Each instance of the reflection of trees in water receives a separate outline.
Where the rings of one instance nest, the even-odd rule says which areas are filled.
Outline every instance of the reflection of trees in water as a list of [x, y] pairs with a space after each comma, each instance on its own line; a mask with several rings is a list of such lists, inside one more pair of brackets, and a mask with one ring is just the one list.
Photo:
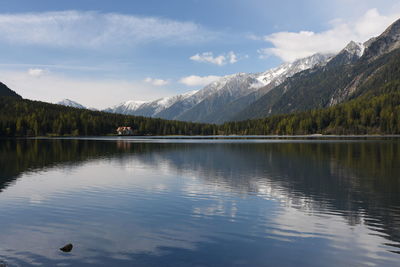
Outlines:
[[111, 155], [118, 153], [125, 153], [116, 149], [115, 144], [110, 142], [97, 142], [85, 140], [75, 140], [47, 139], [43, 140], [33, 139], [9, 139], [7, 140], [0, 140], [0, 191], [11, 182], [17, 178], [23, 173], [29, 171], [37, 171], [56, 166], [67, 166], [79, 164], [87, 160], [91, 160], [105, 157], [111, 153]]
[[305, 210], [316, 210], [322, 212], [331, 212], [342, 215], [351, 226], [363, 222], [377, 229], [383, 228], [382, 235], [396, 242], [400, 242], [400, 180], [399, 176], [400, 158], [400, 143], [396, 141], [392, 142], [373, 142], [367, 141], [344, 143], [339, 142], [325, 143], [233, 144], [195, 144], [187, 145], [181, 144], [165, 145], [163, 149], [158, 148], [145, 157], [141, 156], [137, 158], [145, 163], [156, 165], [162, 159], [178, 170], [182, 171], [189, 170], [203, 179], [206, 183], [218, 185], [243, 194], [253, 193], [262, 194], [266, 191], [269, 197], [281, 198], [294, 207]]
[[38, 171], [57, 166], [72, 166], [86, 162], [84, 161], [106, 158], [118, 158], [127, 157], [132, 153], [139, 153], [150, 152], [158, 147], [151, 144], [133, 144], [121, 141], [100, 141], [88, 140], [66, 139], [0, 139], [0, 192], [10, 183], [19, 177], [24, 172]]
[[134, 160], [157, 167], [161, 161], [177, 171], [193, 173], [207, 184], [218, 186], [222, 184], [224, 189], [244, 194], [256, 194], [279, 198], [300, 209], [339, 213], [352, 225], [359, 224], [363, 219], [368, 225], [379, 228], [384, 225], [383, 235], [396, 242], [400, 242], [400, 182], [399, 178], [400, 156], [400, 143], [396, 141], [335, 142], [287, 143], [205, 144], [163, 143], [132, 143], [121, 141], [66, 140], [52, 139], [50, 140], [4, 140], [0, 142], [0, 190], [19, 176], [22, 172], [40, 170], [48, 167], [81, 164], [88, 160], [107, 158], [117, 159], [123, 164], [127, 161]]

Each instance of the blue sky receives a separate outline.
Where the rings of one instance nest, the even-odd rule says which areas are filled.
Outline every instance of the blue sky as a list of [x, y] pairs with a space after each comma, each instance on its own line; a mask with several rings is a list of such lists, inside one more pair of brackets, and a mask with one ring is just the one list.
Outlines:
[[25, 97], [53, 102], [68, 98], [92, 107], [103, 108], [128, 100], [149, 100], [197, 89], [221, 76], [239, 72], [260, 72], [276, 66], [285, 61], [290, 61], [319, 52], [337, 52], [351, 40], [364, 41], [380, 33], [392, 22], [400, 17], [400, 5], [398, 1], [340, 0], [271, 1], [251, 0], [198, 0], [140, 1], [70, 0], [66, 1], [38, 0], [1, 0], [0, 12], [0, 79]]

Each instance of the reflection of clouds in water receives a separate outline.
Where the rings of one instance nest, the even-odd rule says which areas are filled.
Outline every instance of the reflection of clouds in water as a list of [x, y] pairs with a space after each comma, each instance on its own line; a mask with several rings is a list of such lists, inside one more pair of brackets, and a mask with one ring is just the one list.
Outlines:
[[[189, 195], [200, 195], [209, 190], [214, 195], [219, 195], [215, 192], [238, 193], [245, 199], [250, 195], [255, 195], [270, 200], [282, 202], [286, 205], [305, 211], [318, 211], [322, 212], [335, 209], [335, 203], [330, 203], [335, 199], [330, 199], [323, 195], [319, 197], [318, 187], [309, 192], [304, 192], [302, 187], [297, 188], [296, 184], [290, 184], [291, 180], [296, 173], [286, 173], [281, 169], [278, 154], [274, 158], [272, 153], [265, 154], [265, 160], [260, 154], [253, 158], [243, 155], [242, 151], [235, 149], [229, 149], [230, 164], [216, 164], [217, 159], [228, 153], [225, 151], [221, 152], [221, 148], [203, 148], [196, 146], [193, 154], [187, 150], [179, 151], [158, 151], [143, 155], [135, 155], [127, 160], [123, 160], [119, 162], [134, 162], [144, 168], [153, 170], [165, 174], [173, 174], [184, 176], [186, 184], [184, 190]], [[327, 174], [342, 181], [341, 188], [348, 187], [345, 192], [351, 200], [351, 194], [358, 191], [357, 178], [350, 168], [344, 168], [336, 159], [330, 158], [325, 166], [330, 170], [322, 175]], [[351, 208], [351, 201], [350, 206], [342, 206], [336, 214], [344, 216], [350, 225], [360, 224], [362, 210], [357, 211], [357, 205]], [[277, 167], [283, 177], [277, 177], [275, 173], [271, 172], [271, 167]], [[302, 185], [305, 181], [291, 181]], [[324, 161], [318, 161], [318, 169]], [[205, 213], [204, 208], [198, 207], [197, 212], [202, 209]], [[331, 193], [328, 184], [327, 193]], [[345, 213], [346, 209], [351, 209], [349, 213]], [[299, 166], [295, 165], [290, 168], [296, 168]], [[284, 157], [284, 161], [291, 161]], [[308, 175], [315, 175], [312, 171]], [[315, 187], [319, 184], [310, 184]], [[316, 164], [314, 159], [311, 164]]]
[[[230, 237], [234, 236], [236, 230], [243, 231], [243, 235], [261, 236], [266, 243], [279, 241], [297, 243], [323, 239], [324, 253], [352, 253], [361, 259], [386, 260], [388, 247], [383, 244], [387, 241], [380, 228], [370, 229], [365, 220], [370, 218], [359, 207], [335, 206], [335, 200], [328, 197], [336, 197], [352, 203], [346, 199], [350, 194], [341, 195], [327, 187], [317, 187], [323, 182], [308, 179], [308, 175], [326, 179], [318, 172], [314, 173], [307, 169], [297, 174], [297, 170], [303, 162], [294, 156], [289, 160], [281, 155], [269, 153], [264, 159], [251, 150], [244, 153], [239, 149], [214, 149], [209, 146], [203, 151], [180, 150], [152, 151], [141, 154], [124, 154], [90, 162], [70, 168], [56, 167], [43, 172], [25, 174], [0, 194], [0, 208], [20, 217], [25, 203], [45, 210], [37, 210], [38, 214], [27, 215], [35, 225], [22, 221], [19, 225], [3, 222], [4, 228], [0, 232], [0, 237], [15, 254], [19, 251], [27, 251], [53, 259], [59, 259], [60, 255], [52, 250], [52, 246], [61, 246], [64, 241], [79, 242], [79, 249], [73, 254], [89, 263], [102, 253], [117, 259], [129, 258], [132, 253], [161, 254], [163, 247], [196, 250], [199, 242], [207, 242], [213, 238], [219, 238], [221, 228]], [[342, 186], [356, 186], [356, 178], [332, 160], [323, 166], [327, 178], [338, 177], [344, 181]], [[217, 161], [227, 152], [231, 156], [222, 163]], [[12, 240], [13, 236], [25, 236], [26, 241]], [[64, 217], [65, 221], [57, 221], [57, 216]], [[0, 243], [0, 252], [5, 249]], [[286, 160], [291, 164], [288, 170]], [[63, 203], [70, 200], [74, 203]], [[307, 186], [314, 187], [310, 191]]]
[[[159, 247], [170, 247], [195, 250], [195, 242], [207, 241], [201, 236], [206, 236], [207, 230], [186, 224], [184, 219], [176, 221], [170, 219], [171, 214], [159, 207], [151, 205], [165, 205], [174, 211], [178, 210], [177, 205], [183, 205], [182, 201], [174, 201], [174, 197], [170, 197], [171, 204], [163, 200], [163, 196], [168, 189], [179, 183], [170, 180], [176, 176], [163, 175], [153, 168], [149, 170], [140, 169], [133, 178], [123, 169], [110, 167], [110, 164], [93, 164], [89, 163], [76, 169], [73, 176], [57, 169], [47, 172], [45, 179], [38, 173], [29, 177], [21, 177], [14, 186], [8, 187], [0, 196], [0, 207], [7, 204], [14, 205], [14, 214], [23, 217], [24, 202], [30, 202], [35, 201], [39, 213], [31, 216], [26, 221], [22, 220], [20, 224], [7, 224], [0, 232], [0, 239], [4, 246], [0, 245], [0, 256], [6, 248], [8, 257], [22, 259], [29, 263], [34, 263], [33, 254], [50, 259], [59, 260], [58, 248], [66, 242], [71, 242], [77, 245], [72, 257], [82, 259], [87, 263], [95, 263], [96, 257], [105, 254], [117, 259], [129, 258], [131, 253], [149, 253], [154, 254], [161, 253]], [[88, 174], [93, 170], [98, 174], [96, 178], [89, 178]], [[156, 221], [145, 222], [146, 217]], [[24, 236], [24, 241], [14, 238]], [[148, 207], [147, 201], [154, 202]], [[63, 218], [60, 223], [56, 217]], [[148, 212], [155, 213], [149, 217]], [[160, 184], [160, 179], [165, 182]], [[163, 222], [161, 226], [159, 220]]]
[[44, 196], [37, 194], [34, 193], [29, 196], [30, 198], [29, 202], [32, 204], [39, 204], [44, 203], [42, 202], [46, 200], [46, 198]]
[[[35, 264], [34, 256], [39, 256], [51, 260], [66, 260], [57, 249], [67, 242], [72, 242], [75, 246], [73, 252], [69, 255], [68, 260], [74, 259], [78, 259], [88, 264], [101, 264], [96, 259], [106, 255], [111, 258], [118, 259], [129, 259], [134, 254], [148, 253], [156, 255], [164, 253], [159, 248], [166, 247], [196, 250], [196, 242], [208, 241], [202, 237], [207, 235], [207, 230], [198, 229], [186, 226], [180, 229], [169, 228], [161, 229], [153, 229], [136, 223], [132, 223], [128, 225], [119, 225], [117, 220], [109, 221], [106, 220], [99, 225], [92, 221], [88, 221], [80, 223], [77, 229], [71, 228], [69, 224], [55, 224], [30, 227], [24, 227], [20, 225], [0, 234], [1, 239], [3, 244], [0, 248], [0, 258], [3, 251], [7, 251], [6, 257], [10, 259], [15, 258], [30, 264]], [[14, 238], [17, 237], [24, 237], [23, 240]]]
[[[366, 226], [363, 221], [360, 224], [350, 227], [344, 217], [327, 214], [314, 213], [311, 211], [306, 212], [289, 206], [287, 206], [272, 218], [272, 222], [265, 226], [268, 231], [265, 233], [268, 235], [274, 234], [279, 236], [286, 237], [288, 241], [295, 241], [298, 237], [302, 238], [315, 239], [322, 238], [326, 240], [329, 246], [336, 251], [345, 254], [349, 253], [353, 255], [354, 259], [359, 258], [360, 260], [359, 264], [363, 266], [366, 265], [377, 266], [379, 260], [387, 260], [390, 253], [390, 247], [386, 246], [381, 236], [377, 235], [375, 231]], [[270, 229], [271, 224], [279, 226], [278, 228]], [[328, 253], [325, 251], [321, 251], [317, 253]], [[378, 261], [373, 263], [372, 259]]]
[[[140, 187], [149, 191], [156, 189], [165, 191], [169, 186], [163, 182], [167, 182], [171, 176], [165, 175], [152, 165], [145, 165], [142, 163], [134, 160], [129, 162], [128, 168], [117, 168], [109, 165], [107, 161], [98, 161], [88, 162], [72, 169], [69, 167], [68, 169], [56, 167], [42, 172], [37, 172], [24, 174], [17, 180], [0, 194], [0, 207], [8, 201], [13, 201], [17, 198], [20, 202], [25, 198], [28, 202], [37, 203], [42, 202], [51, 198], [70, 194], [74, 192], [85, 191], [97, 192], [104, 189], [113, 190], [135, 188]], [[127, 171], [128, 175], [123, 172]]]
[[193, 210], [193, 216], [201, 216], [199, 217], [206, 216], [218, 216], [229, 217], [233, 222], [235, 218], [238, 210], [235, 200], [234, 202], [233, 200], [227, 201], [223, 200], [219, 199], [221, 200], [215, 200], [216, 203], [214, 203], [207, 205], [202, 205], [199, 207], [194, 207]]

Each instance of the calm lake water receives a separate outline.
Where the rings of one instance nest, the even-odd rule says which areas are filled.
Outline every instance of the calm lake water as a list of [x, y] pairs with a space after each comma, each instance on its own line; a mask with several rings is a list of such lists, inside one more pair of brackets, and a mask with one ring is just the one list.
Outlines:
[[[182, 139], [135, 140], [128, 138], [103, 138], [99, 139], [62, 139], [0, 140], [0, 261], [10, 266], [286, 266], [400, 266], [400, 139], [392, 139], [274, 140], [198, 140]], [[62, 253], [59, 248], [70, 242], [75, 246], [71, 253]]]

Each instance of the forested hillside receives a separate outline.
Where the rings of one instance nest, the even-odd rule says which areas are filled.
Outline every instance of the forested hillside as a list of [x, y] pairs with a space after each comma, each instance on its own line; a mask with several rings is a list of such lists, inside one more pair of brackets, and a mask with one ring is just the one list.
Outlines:
[[[330, 60], [327, 65], [298, 73], [270, 91], [259, 99], [238, 113], [233, 120], [239, 120], [259, 118], [279, 114], [283, 114], [314, 109], [330, 107], [345, 102], [368, 92], [370, 89], [375, 90], [384, 84], [392, 81], [398, 79], [398, 69], [400, 65], [400, 19], [394, 23], [383, 33], [378, 37], [364, 44], [365, 50], [360, 58], [347, 62], [343, 60], [346, 49]], [[393, 73], [394, 75], [386, 75], [386, 79], [376, 79], [375, 76], [381, 76], [386, 74], [381, 69], [396, 69]], [[374, 86], [370, 86], [370, 80], [374, 80]]]
[[7, 97], [0, 97], [0, 136], [42, 136], [46, 135], [55, 136], [101, 135], [114, 134], [117, 127], [123, 125], [133, 126], [135, 135], [208, 135], [223, 134], [228, 135], [232, 134], [249, 135], [270, 135], [317, 134], [400, 134], [400, 80], [386, 85], [365, 95], [344, 103], [328, 108], [284, 115], [277, 115], [260, 119], [226, 123], [222, 125], [200, 124], [122, 115], [84, 110], [28, 100], [23, 100]]
[[[284, 115], [277, 115], [261, 119], [225, 123], [220, 130], [227, 134], [262, 135], [276, 134], [280, 135], [309, 134], [336, 134], [340, 135], [349, 134], [361, 135], [366, 134], [400, 134], [400, 83], [392, 84], [393, 87], [383, 88], [389, 91], [388, 93], [364, 96], [351, 101], [328, 108]], [[389, 92], [396, 88], [396, 92]]]
[[217, 128], [213, 125], [174, 121], [132, 116], [93, 111], [28, 100], [23, 100], [17, 97], [0, 97], [0, 136], [34, 136], [55, 135], [59, 136], [68, 135], [78, 136], [79, 135], [100, 135], [115, 134], [116, 128], [120, 126], [131, 126], [134, 130], [134, 134], [139, 135], [169, 135], [173, 134], [192, 135], [207, 135], [216, 134]]
[[326, 108], [288, 114], [272, 116], [260, 119], [226, 123], [221, 130], [226, 133], [245, 134], [313, 134], [317, 133], [326, 134], [400, 134], [400, 51], [395, 51], [380, 59], [386, 61], [373, 75], [369, 75], [359, 90], [352, 94], [349, 101]]
[[[132, 126], [135, 135], [172, 135], [261, 134], [340, 134], [400, 134], [400, 19], [377, 38], [373, 39], [361, 57], [355, 57], [353, 53], [348, 53], [349, 46], [326, 64], [296, 74], [270, 91], [253, 103], [248, 98], [249, 107], [239, 114], [242, 121], [230, 122], [220, 125], [184, 122], [109, 113], [69, 107], [24, 99], [5, 85], [0, 82], [0, 136], [16, 137], [21, 136], [55, 136], [102, 135], [115, 134], [117, 126]], [[221, 115], [233, 109], [235, 102], [227, 109], [218, 109]], [[242, 82], [231, 82], [228, 87], [232, 89]], [[205, 116], [200, 108], [195, 116]], [[353, 43], [352, 48], [360, 48], [357, 44]], [[258, 117], [261, 119], [244, 120]], [[357, 56], [360, 50], [356, 50]]]

